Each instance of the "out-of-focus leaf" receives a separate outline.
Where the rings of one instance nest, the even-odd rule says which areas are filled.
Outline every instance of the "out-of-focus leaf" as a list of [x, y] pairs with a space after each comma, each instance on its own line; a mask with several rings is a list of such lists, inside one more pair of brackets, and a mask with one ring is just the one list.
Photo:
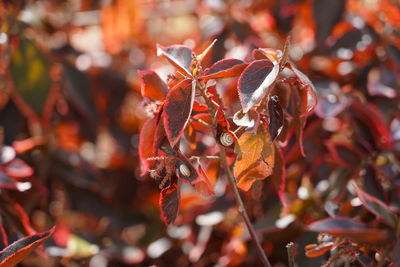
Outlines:
[[269, 141], [269, 137], [264, 130], [260, 127], [257, 134], [245, 133], [240, 136], [235, 150], [238, 155], [238, 157], [234, 165], [233, 171], [238, 183], [238, 187], [245, 191], [248, 191], [256, 180], [261, 180], [272, 174], [272, 169], [274, 165], [274, 147]]
[[279, 102], [279, 100], [278, 96], [274, 95], [269, 98], [268, 103], [268, 107], [269, 121], [268, 130], [272, 143], [275, 139], [280, 133], [283, 127], [284, 119], [284, 115], [283, 110]]
[[52, 235], [54, 228], [49, 231], [37, 234], [32, 235], [21, 239], [17, 241], [10, 245], [0, 252], [0, 266], [5, 267], [12, 267], [16, 265], [20, 262], [30, 253], [36, 248], [44, 241]]
[[[179, 192], [177, 186], [176, 181], [175, 182], [167, 188], [163, 189], [162, 190], [160, 194], [159, 204], [160, 208], [161, 216], [162, 219], [166, 225], [172, 224], [175, 220], [176, 219], [179, 208], [179, 198], [180, 200]], [[176, 180], [176, 176], [175, 179]]]
[[4, 195], [0, 195], [0, 211], [3, 216], [8, 220], [12, 222], [12, 223], [18, 230], [19, 231], [26, 235], [31, 235], [35, 233], [30, 223], [29, 217], [26, 213], [21, 205], [14, 201]]
[[6, 174], [12, 177], [17, 179], [20, 178], [25, 178], [29, 177], [33, 175], [34, 171], [31, 167], [22, 160], [17, 158], [16, 158], [4, 165], [3, 164], [4, 171]]
[[0, 249], [2, 250], [9, 245], [8, 240], [8, 238], [5, 230], [3, 226], [3, 222], [1, 216], [0, 218]]
[[147, 158], [156, 156], [156, 154], [153, 149], [154, 139], [154, 138], [156, 131], [156, 120], [155, 118], [151, 118], [146, 121], [143, 125], [141, 129], [139, 143], [139, 156], [141, 164], [141, 175], [142, 175], [146, 174], [149, 168], [154, 165], [155, 161], [148, 161]]
[[275, 149], [275, 159], [272, 177], [273, 182], [277, 190], [279, 198], [281, 202], [284, 207], [287, 205], [285, 194], [286, 182], [286, 172], [285, 161], [281, 150], [276, 148]]
[[141, 93], [143, 97], [146, 97], [152, 100], [154, 100], [163, 101], [166, 95], [168, 90], [168, 86], [167, 85], [157, 74], [157, 73], [151, 70], [148, 70], [144, 71], [138, 71], [139, 79], [140, 77], [141, 89]]
[[362, 187], [365, 192], [374, 197], [384, 202], [385, 202], [386, 199], [385, 192], [382, 185], [381, 181], [376, 168], [371, 164], [366, 164], [362, 170], [360, 171], [360, 175]]
[[12, 56], [10, 68], [16, 90], [22, 98], [37, 114], [41, 115], [50, 91], [51, 82], [49, 73], [50, 69], [49, 63], [46, 58], [32, 42], [26, 39], [22, 39], [19, 45]]
[[372, 133], [376, 144], [385, 149], [391, 150], [393, 147], [393, 142], [390, 130], [384, 117], [380, 111], [377, 107], [369, 103], [361, 103], [358, 101], [354, 101], [351, 106], [354, 113], [355, 118], [361, 120], [369, 129]]
[[10, 189], [15, 190], [17, 189], [16, 182], [16, 181], [12, 179], [4, 173], [2, 172], [0, 172], [0, 189]]
[[244, 63], [242, 60], [234, 59], [223, 59], [213, 64], [210, 68], [206, 69], [201, 77], [203, 79], [213, 79], [224, 78], [235, 77], [239, 76], [248, 64]]
[[192, 83], [192, 79], [186, 79], [181, 82], [169, 91], [165, 101], [163, 116], [166, 134], [170, 143], [172, 147], [177, 144], [190, 117], [194, 100], [195, 94], [195, 88]]
[[247, 112], [264, 97], [268, 90], [268, 88], [275, 80], [279, 72], [279, 64], [274, 64], [269, 60], [257, 60], [254, 61], [246, 67], [240, 76], [238, 83], [238, 90], [239, 96], [242, 106], [242, 108], [245, 113]]
[[16, 152], [14, 148], [10, 146], [3, 146], [0, 150], [0, 164], [6, 164], [13, 160], [15, 158], [16, 154]]
[[387, 205], [380, 200], [368, 194], [362, 190], [355, 184], [353, 184], [356, 189], [356, 191], [357, 195], [366, 208], [375, 215], [379, 218], [383, 219], [384, 222], [390, 226], [394, 228], [396, 228], [398, 224], [399, 221], [397, 216], [393, 213]]
[[344, 10], [345, 5], [345, 1], [343, 0], [332, 1], [328, 0], [313, 0], [313, 16], [317, 29], [316, 36], [316, 40], [319, 45], [322, 45], [326, 39], [331, 33], [332, 29], [341, 18]]
[[308, 228], [311, 231], [327, 233], [331, 235], [347, 238], [352, 240], [356, 242], [381, 244], [389, 241], [390, 237], [388, 231], [381, 229], [371, 228], [364, 224], [345, 217], [336, 217], [334, 218], [330, 218], [317, 221], [309, 225]]
[[186, 74], [190, 76], [192, 76], [191, 71], [191, 64], [193, 57], [194, 53], [193, 52], [189, 47], [180, 45], [174, 45], [166, 47], [164, 47], [158, 44], [157, 47], [157, 55], [165, 58], [179, 70]]
[[84, 119], [88, 122], [92, 124], [97, 122], [98, 117], [94, 102], [93, 97], [90, 91], [91, 85], [89, 80], [87, 76], [72, 66], [68, 64], [64, 64], [64, 70], [65, 92], [66, 96], [72, 105]]
[[358, 167], [361, 162], [362, 158], [362, 153], [355, 147], [349, 144], [342, 142], [327, 141], [326, 143], [325, 143], [335, 162], [341, 165], [352, 169]]

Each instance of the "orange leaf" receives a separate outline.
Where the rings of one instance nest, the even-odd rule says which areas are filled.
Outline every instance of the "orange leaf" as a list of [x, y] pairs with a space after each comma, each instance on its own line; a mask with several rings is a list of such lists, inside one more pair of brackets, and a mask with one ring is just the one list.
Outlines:
[[235, 149], [238, 156], [234, 166], [234, 175], [238, 182], [238, 187], [246, 191], [250, 189], [252, 185], [257, 179], [261, 180], [272, 174], [272, 170], [274, 163], [274, 149], [273, 145], [269, 143], [269, 137], [263, 128], [259, 128], [258, 134], [246, 133], [242, 134], [239, 139]]

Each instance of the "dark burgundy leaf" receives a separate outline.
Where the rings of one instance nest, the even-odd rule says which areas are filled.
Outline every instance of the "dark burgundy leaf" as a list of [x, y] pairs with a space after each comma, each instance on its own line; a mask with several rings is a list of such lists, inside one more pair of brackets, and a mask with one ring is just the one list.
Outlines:
[[388, 231], [385, 230], [368, 227], [364, 224], [345, 217], [335, 217], [321, 220], [313, 223], [308, 226], [308, 230], [316, 232], [320, 232], [327, 233], [333, 235], [350, 239], [356, 242], [367, 243], [377, 243], [381, 244], [387, 242], [390, 238]]
[[210, 68], [206, 69], [201, 77], [203, 79], [211, 79], [224, 78], [235, 77], [239, 76], [248, 64], [244, 63], [242, 60], [234, 59], [223, 59], [213, 64]]
[[181, 71], [190, 76], [192, 76], [191, 71], [191, 64], [193, 57], [194, 53], [193, 52], [189, 47], [181, 45], [174, 45], [166, 47], [164, 47], [158, 44], [157, 47], [157, 55], [160, 56], [165, 57], [167, 60]]
[[371, 104], [367, 103], [361, 103], [358, 101], [354, 101], [351, 106], [351, 107], [354, 112], [355, 118], [361, 121], [367, 126], [369, 130], [373, 135], [376, 144], [385, 149], [390, 150], [393, 148], [393, 142], [389, 127], [387, 123], [385, 118], [377, 107]]
[[15, 158], [10, 162], [4, 165], [3, 164], [4, 171], [6, 174], [14, 178], [27, 178], [33, 175], [34, 172], [33, 169], [22, 160], [17, 158]]
[[266, 60], [257, 60], [248, 65], [242, 73], [239, 79], [238, 84], [238, 90], [239, 96], [242, 106], [242, 108], [245, 113], [247, 112], [264, 97], [268, 90], [268, 88], [275, 80], [279, 72], [279, 65], [277, 64], [274, 65], [270, 60], [264, 59]]
[[269, 98], [268, 103], [269, 122], [268, 129], [270, 135], [271, 141], [274, 141], [281, 131], [283, 126], [284, 118], [283, 110], [279, 102], [279, 100], [278, 96], [274, 95]]
[[282, 151], [276, 147], [275, 150], [275, 162], [273, 170], [272, 179], [273, 182], [277, 190], [279, 198], [283, 206], [286, 207], [287, 205], [285, 194], [286, 180], [286, 173], [285, 160], [283, 156]]
[[361, 190], [355, 183], [354, 186], [356, 189], [357, 195], [366, 208], [376, 216], [379, 218], [383, 219], [384, 222], [390, 226], [394, 228], [396, 228], [398, 224], [398, 218], [390, 209], [386, 204], [374, 197]]
[[345, 4], [345, 0], [337, 0], [333, 1], [329, 0], [313, 0], [313, 16], [317, 29], [316, 36], [316, 40], [318, 45], [322, 45], [330, 34], [333, 28], [336, 24], [341, 18], [344, 10]]
[[[175, 219], [176, 219], [179, 208], [179, 198], [180, 200], [179, 192], [177, 187], [177, 183], [176, 182], [172, 184], [167, 188], [163, 189], [162, 190], [160, 194], [159, 205], [160, 207], [161, 217], [165, 224], [168, 225], [174, 223]], [[176, 176], [175, 179], [176, 181]]]
[[350, 169], [357, 168], [361, 162], [362, 158], [362, 153], [355, 147], [349, 144], [342, 142], [327, 141], [326, 143], [325, 143], [335, 162]]
[[30, 253], [36, 248], [44, 241], [52, 235], [54, 228], [46, 232], [35, 234], [21, 239], [17, 241], [10, 245], [0, 252], [0, 266], [5, 267], [12, 267], [20, 262]]
[[168, 89], [168, 87], [166, 83], [157, 75], [157, 73], [151, 70], [148, 70], [144, 71], [138, 71], [139, 79], [140, 77], [141, 89], [141, 93], [143, 97], [145, 97], [149, 98], [153, 100], [163, 101], [167, 93]]
[[22, 206], [13, 200], [8, 197], [4, 194], [0, 194], [0, 210], [2, 214], [6, 217], [8, 221], [12, 222], [13, 226], [21, 232], [26, 235], [31, 235], [35, 233], [30, 223], [29, 217], [24, 210]]
[[154, 165], [154, 161], [148, 161], [147, 158], [156, 156], [156, 154], [153, 148], [154, 141], [154, 137], [156, 132], [156, 118], [151, 118], [145, 122], [141, 129], [139, 143], [139, 156], [141, 164], [141, 175], [145, 175], [150, 167], [150, 166]]
[[173, 147], [176, 145], [185, 128], [190, 117], [194, 100], [195, 94], [195, 88], [192, 83], [192, 79], [186, 79], [181, 82], [171, 89], [168, 94], [165, 101], [163, 116], [164, 123], [166, 134], [171, 145]]
[[362, 183], [361, 182], [364, 191], [370, 195], [371, 195], [380, 200], [385, 202], [386, 198], [385, 192], [379, 177], [377, 169], [371, 164], [366, 164], [366, 166], [361, 170], [360, 175], [360, 176]]

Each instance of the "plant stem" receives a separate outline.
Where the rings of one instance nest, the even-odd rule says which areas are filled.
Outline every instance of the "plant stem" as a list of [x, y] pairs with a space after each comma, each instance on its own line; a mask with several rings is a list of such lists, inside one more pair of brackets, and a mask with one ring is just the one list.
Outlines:
[[295, 265], [294, 257], [293, 252], [294, 248], [294, 244], [295, 243], [291, 242], [286, 245], [288, 257], [288, 266], [290, 267], [294, 267]]
[[239, 189], [237, 188], [235, 179], [227, 162], [226, 157], [225, 148], [221, 146], [220, 153], [220, 160], [227, 174], [230, 185], [233, 191], [234, 195], [238, 208], [238, 210], [242, 216], [244, 220], [251, 237], [253, 241], [256, 246], [258, 254], [264, 266], [271, 267], [271, 265], [258, 239], [255, 230], [252, 225], [250, 219], [244, 206], [244, 204], [240, 195]]

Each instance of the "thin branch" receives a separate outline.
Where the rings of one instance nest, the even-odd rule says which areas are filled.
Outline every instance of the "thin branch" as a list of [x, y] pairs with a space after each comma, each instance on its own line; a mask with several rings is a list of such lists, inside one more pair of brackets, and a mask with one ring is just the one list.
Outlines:
[[[235, 178], [226, 160], [226, 155], [225, 148], [220, 144], [220, 150], [219, 155], [220, 161], [224, 168], [228, 177], [228, 180], [233, 191], [237, 206], [238, 206], [238, 210], [242, 216], [244, 220], [250, 235], [256, 247], [258, 255], [264, 266], [271, 267], [271, 265], [257, 237], [256, 232], [252, 225], [240, 195], [239, 189], [237, 188]], [[211, 117], [213, 117], [213, 114], [217, 115], [215, 111], [214, 106], [212, 100], [208, 97], [206, 93], [206, 89], [204, 84], [198, 83], [198, 88], [204, 99], [208, 107], [208, 111]], [[212, 129], [214, 136], [216, 136], [216, 132], [214, 128]], [[217, 123], [214, 119], [213, 124]]]
[[237, 188], [235, 179], [229, 166], [226, 160], [226, 155], [225, 148], [221, 146], [220, 155], [221, 162], [227, 174], [229, 183], [233, 191], [236, 202], [238, 206], [238, 210], [242, 216], [244, 220], [250, 235], [253, 241], [256, 246], [258, 254], [264, 266], [271, 267], [271, 265], [258, 239], [254, 228], [251, 223], [250, 219], [245, 208], [244, 204], [240, 195], [239, 189]]
[[195, 121], [209, 128], [210, 128], [212, 127], [213, 126], [208, 123], [200, 119], [195, 118], [191, 118], [191, 120]]
[[215, 159], [217, 160], [221, 157], [217, 156], [213, 156], [209, 155], [210, 156], [192, 156], [188, 159], [190, 160], [194, 160], [209, 159]]
[[291, 242], [286, 245], [288, 257], [288, 265], [289, 267], [293, 267], [295, 266], [294, 253], [294, 244], [295, 243]]

